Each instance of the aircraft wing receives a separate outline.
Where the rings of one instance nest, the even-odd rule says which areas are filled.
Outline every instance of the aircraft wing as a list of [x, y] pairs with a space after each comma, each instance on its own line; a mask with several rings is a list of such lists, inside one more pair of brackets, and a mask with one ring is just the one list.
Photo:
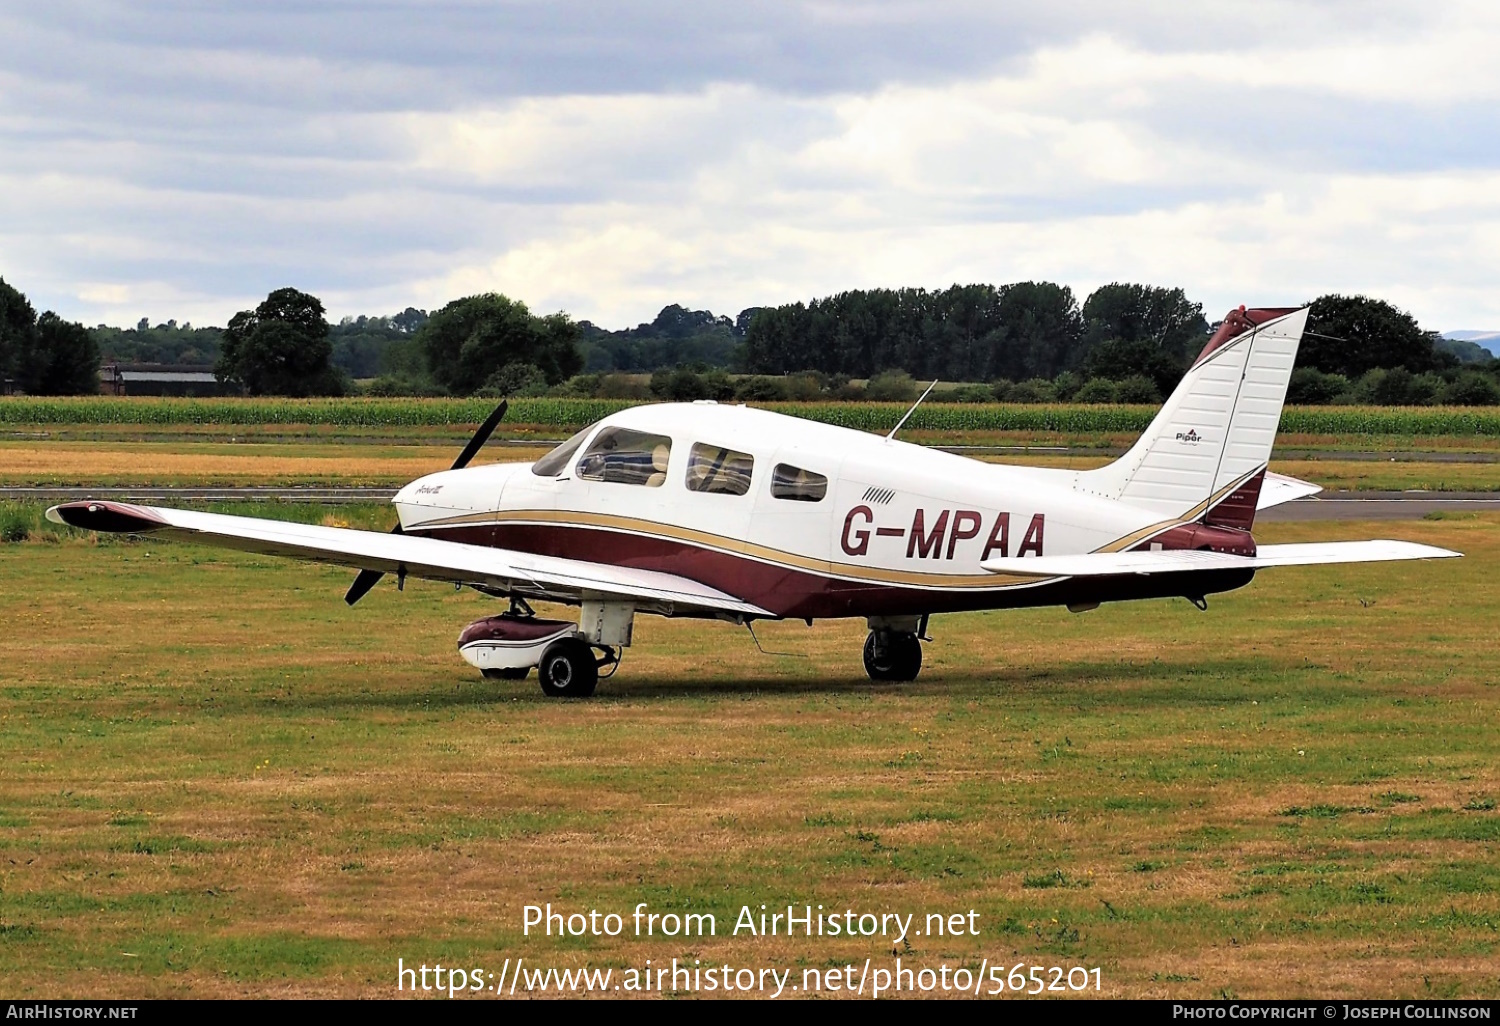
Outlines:
[[685, 577], [658, 572], [418, 537], [106, 501], [78, 501], [48, 509], [48, 520], [87, 530], [150, 535], [251, 552], [468, 585], [481, 585], [530, 597], [577, 603], [584, 599], [632, 601], [641, 609], [665, 613], [734, 614], [763, 617], [773, 613]]
[[1252, 557], [1198, 550], [1135, 551], [1058, 556], [996, 558], [981, 563], [983, 570], [999, 574], [1018, 574], [1042, 577], [1072, 577], [1167, 573], [1236, 569], [1261, 569], [1284, 566], [1456, 557], [1458, 552], [1410, 542], [1387, 540], [1265, 545]]
[[1257, 501], [1257, 510], [1269, 508], [1286, 502], [1316, 494], [1323, 490], [1322, 486], [1286, 475], [1268, 472], [1264, 476]]

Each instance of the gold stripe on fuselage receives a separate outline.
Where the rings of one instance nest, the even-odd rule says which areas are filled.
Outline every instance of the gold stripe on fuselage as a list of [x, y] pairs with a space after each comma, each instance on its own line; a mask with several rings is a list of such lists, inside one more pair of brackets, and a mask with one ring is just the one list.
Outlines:
[[725, 552], [778, 566], [792, 568], [823, 576], [841, 578], [880, 585], [920, 587], [943, 589], [993, 589], [1036, 584], [1038, 579], [1029, 575], [1003, 574], [960, 575], [914, 572], [831, 562], [694, 529], [636, 518], [591, 512], [536, 510], [481, 512], [421, 522], [406, 529], [410, 533], [443, 527], [473, 525], [525, 525], [534, 524], [607, 530], [672, 541]]

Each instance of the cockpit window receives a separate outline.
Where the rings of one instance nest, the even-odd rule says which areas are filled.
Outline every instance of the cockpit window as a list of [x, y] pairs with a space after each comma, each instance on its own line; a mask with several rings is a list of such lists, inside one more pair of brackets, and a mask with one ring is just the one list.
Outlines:
[[785, 464], [778, 464], [773, 471], [771, 491], [774, 498], [797, 501], [818, 502], [825, 497], [827, 490], [827, 480], [826, 476]]
[[573, 454], [582, 444], [597, 422], [583, 429], [559, 445], [533, 464], [532, 472], [538, 476], [555, 477], [564, 472]]
[[751, 455], [714, 445], [696, 443], [691, 447], [686, 476], [686, 486], [690, 491], [739, 495], [745, 495], [750, 487], [754, 461]]
[[671, 438], [624, 428], [608, 427], [600, 431], [578, 463], [578, 476], [586, 480], [656, 487], [664, 483], [671, 449]]

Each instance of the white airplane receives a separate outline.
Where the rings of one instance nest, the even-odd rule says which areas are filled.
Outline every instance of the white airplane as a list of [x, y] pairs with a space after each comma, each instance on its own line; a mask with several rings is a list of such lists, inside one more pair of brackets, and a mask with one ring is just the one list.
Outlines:
[[[51, 508], [48, 519], [83, 529], [161, 536], [360, 569], [346, 599], [352, 605], [386, 573], [448, 582], [511, 600], [509, 611], [469, 624], [458, 640], [462, 656], [489, 676], [521, 679], [535, 666], [546, 695], [584, 697], [594, 692], [601, 668], [614, 671], [638, 613], [718, 619], [746, 626], [756, 619], [865, 617], [864, 664], [873, 680], [910, 681], [919, 673], [929, 616], [944, 612], [1060, 605], [1078, 613], [1110, 601], [1184, 596], [1203, 609], [1207, 595], [1243, 587], [1260, 569], [1291, 565], [1449, 557], [1460, 553], [1413, 543], [1382, 540], [1258, 546], [1250, 534], [1256, 510], [1318, 491], [1318, 486], [1266, 472], [1307, 310], [1239, 308], [1228, 315], [1137, 444], [1108, 467], [1078, 471], [989, 464], [874, 435], [741, 406], [706, 403], [644, 405], [611, 415], [577, 433], [535, 463], [466, 466], [505, 414], [502, 402], [449, 470], [417, 479], [394, 496], [400, 524], [389, 534], [104, 501], [79, 501]], [[554, 601], [582, 607], [578, 623], [535, 617], [529, 601]]]

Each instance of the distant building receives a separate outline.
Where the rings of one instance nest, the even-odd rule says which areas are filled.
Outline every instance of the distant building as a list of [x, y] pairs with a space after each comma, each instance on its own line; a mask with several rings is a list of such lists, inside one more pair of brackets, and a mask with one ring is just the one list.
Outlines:
[[147, 364], [143, 363], [107, 363], [100, 369], [101, 391], [107, 394], [126, 396], [219, 396], [242, 394], [237, 385], [219, 382], [210, 368], [198, 365]]

